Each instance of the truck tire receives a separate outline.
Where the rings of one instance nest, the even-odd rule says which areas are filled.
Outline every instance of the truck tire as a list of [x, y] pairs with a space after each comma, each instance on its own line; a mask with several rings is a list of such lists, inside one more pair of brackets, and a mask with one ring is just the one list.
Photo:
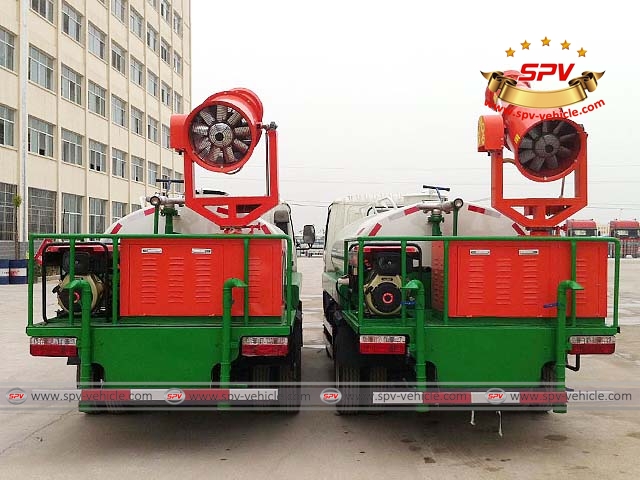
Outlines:
[[279, 379], [278, 392], [278, 410], [288, 414], [295, 414], [299, 413], [301, 404], [301, 390], [296, 365], [285, 364], [278, 367], [278, 375]]
[[361, 378], [361, 367], [354, 361], [349, 361], [349, 359], [354, 360], [355, 338], [355, 333], [347, 326], [343, 325], [336, 328], [336, 333], [333, 344], [335, 380], [336, 388], [341, 392], [341, 398], [336, 404], [336, 410], [339, 415], [354, 415], [358, 414], [362, 403], [360, 397], [362, 393], [360, 386]]
[[[79, 409], [80, 409], [80, 403], [82, 403], [83, 407], [89, 407], [91, 410], [80, 410], [80, 411], [86, 414], [93, 415], [106, 413], [113, 414], [119, 414], [125, 411], [122, 404], [118, 402], [106, 401], [106, 402], [79, 402]], [[92, 364], [91, 373], [90, 388], [95, 389], [100, 389], [103, 378], [96, 367]], [[80, 376], [81, 366], [77, 364], [76, 375], [76, 383], [79, 389], [80, 387]]]
[[[250, 370], [251, 380], [252, 385], [249, 388], [262, 389], [271, 388], [272, 376], [272, 367], [268, 365], [253, 365]], [[250, 404], [254, 407], [261, 408], [273, 406], [273, 403], [265, 400], [257, 400]]]

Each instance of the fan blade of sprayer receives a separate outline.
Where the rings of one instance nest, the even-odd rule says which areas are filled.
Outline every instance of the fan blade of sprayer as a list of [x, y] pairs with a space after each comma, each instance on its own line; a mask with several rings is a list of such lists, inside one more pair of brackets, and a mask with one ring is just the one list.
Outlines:
[[536, 157], [529, 166], [530, 169], [536, 172], [539, 172], [545, 162], [545, 158], [543, 157]]
[[208, 134], [209, 128], [206, 124], [198, 123], [194, 123], [191, 129], [193, 133], [206, 137]]
[[565, 125], [568, 125], [564, 122], [560, 121], [556, 127], [554, 129], [552, 133], [557, 136], [558, 136], [560, 132]]
[[199, 114], [201, 118], [202, 118], [206, 125], [210, 126], [214, 123], [214, 119], [208, 108], [204, 108], [206, 109], [201, 110]]
[[242, 127], [238, 127], [234, 128], [234, 133], [236, 137], [242, 139], [249, 138], [250, 134], [250, 129], [247, 125]]
[[527, 163], [531, 160], [536, 156], [534, 151], [530, 150], [526, 150], [522, 151], [522, 149], [519, 154], [519, 159], [521, 164], [523, 164]]
[[216, 164], [223, 163], [222, 152], [221, 148], [219, 147], [214, 147], [211, 152], [211, 154], [209, 157], [210, 162]]
[[224, 148], [224, 159], [225, 163], [232, 163], [236, 162], [236, 159], [234, 155], [233, 150], [231, 146], [229, 146]]
[[550, 121], [544, 121], [542, 124], [542, 133], [545, 134], [550, 132], [552, 126], [552, 122]]
[[216, 121], [218, 122], [222, 122], [226, 120], [227, 116], [227, 107], [223, 105], [217, 105], [216, 108]]
[[199, 155], [201, 155], [204, 150], [206, 150], [205, 156], [207, 154], [212, 145], [208, 137], [202, 137], [195, 140], [194, 143], [195, 148]]
[[238, 139], [234, 139], [233, 143], [233, 147], [238, 151], [242, 153], [246, 153], [248, 151], [249, 147], [245, 143]]
[[557, 155], [561, 157], [567, 157], [571, 155], [572, 151], [568, 148], [564, 146], [560, 146], [557, 151]]
[[560, 140], [561, 144], [566, 146], [568, 142], [570, 145], [572, 141], [576, 138], [577, 134], [575, 133], [569, 133], [571, 134], [564, 135], [559, 137], [559, 142]]
[[532, 149], [534, 145], [533, 140], [530, 138], [526, 136], [523, 138], [520, 144], [520, 149]]
[[558, 167], [558, 160], [555, 154], [551, 156], [546, 158], [546, 166], [549, 168], [554, 169]]
[[232, 127], [234, 127], [239, 123], [242, 118], [241, 114], [234, 110], [233, 110], [227, 121], [227, 124]]
[[540, 126], [538, 125], [530, 130], [527, 135], [531, 137], [534, 141], [535, 140], [540, 137], [541, 133], [540, 132]]

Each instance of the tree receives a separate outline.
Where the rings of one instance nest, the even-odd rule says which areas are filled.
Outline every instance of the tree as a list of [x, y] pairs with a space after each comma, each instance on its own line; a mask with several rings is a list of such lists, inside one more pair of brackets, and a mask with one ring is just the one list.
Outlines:
[[21, 196], [16, 194], [13, 198], [14, 214], [14, 257], [16, 260], [20, 259], [20, 251], [19, 234], [18, 236], [19, 228], [19, 210], [22, 203], [22, 199]]

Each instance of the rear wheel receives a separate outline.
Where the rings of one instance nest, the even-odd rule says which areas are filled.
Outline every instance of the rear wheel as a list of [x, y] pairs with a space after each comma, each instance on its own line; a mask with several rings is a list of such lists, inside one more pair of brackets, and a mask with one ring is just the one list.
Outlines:
[[335, 378], [336, 388], [341, 392], [341, 398], [336, 405], [337, 412], [341, 415], [354, 415], [358, 413], [360, 408], [360, 368], [352, 366], [344, 365], [335, 360]]

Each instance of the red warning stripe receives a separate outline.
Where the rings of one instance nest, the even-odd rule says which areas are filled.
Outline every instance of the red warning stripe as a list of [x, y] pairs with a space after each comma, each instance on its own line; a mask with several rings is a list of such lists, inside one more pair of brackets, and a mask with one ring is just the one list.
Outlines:
[[111, 234], [115, 234], [119, 232], [122, 227], [122, 224], [118, 223], [112, 228]]
[[382, 227], [383, 226], [379, 223], [376, 223], [376, 224], [371, 231], [369, 235], [370, 236], [374, 236], [379, 232]]
[[263, 224], [261, 226], [261, 230], [266, 234], [270, 234], [271, 232], [267, 225]]
[[154, 214], [155, 208], [156, 207], [152, 207], [145, 210], [144, 211], [144, 215], [146, 216]]
[[514, 223], [513, 222], [512, 227], [518, 234], [519, 235], [526, 235], [525, 231], [516, 223]]
[[485, 208], [479, 207], [472, 205], [469, 204], [468, 206], [468, 210], [472, 212], [481, 213], [479, 214], [484, 214], [486, 213], [486, 209]]
[[417, 206], [413, 206], [404, 210], [404, 215], [406, 216], [415, 213], [419, 211], [419, 209]]

